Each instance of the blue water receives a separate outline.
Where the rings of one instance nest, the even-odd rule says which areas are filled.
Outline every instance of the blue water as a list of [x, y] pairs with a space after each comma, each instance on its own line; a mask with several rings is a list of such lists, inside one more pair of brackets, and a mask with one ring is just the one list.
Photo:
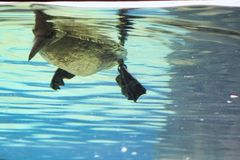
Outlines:
[[119, 9], [81, 9], [52, 6], [33, 5], [0, 5], [0, 67], [1, 71], [0, 84], [0, 160], [88, 160], [92, 159], [115, 160], [237, 160], [240, 155], [239, 151], [240, 147], [240, 98], [240, 33], [239, 29], [240, 25], [239, 8], [203, 6], [171, 8], [129, 9], [125, 15], [131, 23], [127, 25], [127, 38], [125, 42], [125, 47], [128, 52], [126, 63], [130, 72], [147, 88], [147, 94], [141, 96], [137, 103], [128, 100], [122, 95], [119, 86], [115, 83], [115, 78], [118, 74], [116, 66], [87, 77], [76, 77], [65, 81], [65, 85], [60, 91], [54, 91], [49, 87], [50, 81], [57, 67], [45, 61], [39, 54], [31, 62], [27, 61], [33, 42], [34, 14], [32, 10], [41, 8], [47, 14], [61, 18], [72, 19], [99, 28], [99, 33], [119, 43]]

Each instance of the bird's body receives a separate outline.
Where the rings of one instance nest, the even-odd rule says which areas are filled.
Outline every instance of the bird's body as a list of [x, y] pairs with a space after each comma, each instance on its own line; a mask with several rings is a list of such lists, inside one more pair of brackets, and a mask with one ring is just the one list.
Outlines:
[[67, 36], [65, 36], [52, 43], [51, 42], [47, 45], [42, 48], [40, 52], [41, 56], [49, 62], [60, 68], [65, 70], [75, 75], [85, 76], [90, 75], [97, 72], [101, 70], [108, 69], [112, 67], [117, 64], [117, 61], [121, 59], [125, 59], [126, 55], [126, 51], [121, 46], [114, 43], [110, 44], [105, 44], [93, 42], [86, 40], [81, 40], [83, 39]]
[[95, 73], [101, 70], [108, 69], [118, 64], [117, 61], [121, 59], [125, 59], [127, 54], [126, 50], [119, 44], [111, 40], [105, 36], [96, 34], [96, 30], [90, 27], [83, 24], [77, 25], [82, 27], [75, 27], [74, 23], [70, 26], [65, 26], [66, 22], [55, 22], [55, 28], [56, 36], [49, 41], [40, 51], [41, 56], [50, 63], [75, 75], [83, 76], [87, 76]]
[[[110, 68], [118, 64], [118, 70], [120, 74], [115, 78], [121, 88], [122, 92], [128, 99], [136, 101], [139, 96], [146, 93], [146, 89], [133, 77], [127, 71], [124, 63], [127, 53], [123, 46], [104, 35], [99, 33], [98, 28], [81, 23], [80, 23], [70, 19], [55, 19], [52, 17], [47, 15], [40, 10], [36, 10], [35, 13], [36, 14], [35, 25], [33, 32], [35, 36], [35, 41], [29, 56], [29, 61], [40, 51], [41, 56], [50, 63], [58, 67], [53, 77], [50, 85], [54, 90], [58, 90], [64, 83], [63, 79], [70, 79], [77, 75], [82, 76], [87, 76], [102, 70]], [[48, 21], [54, 19], [52, 22]]]

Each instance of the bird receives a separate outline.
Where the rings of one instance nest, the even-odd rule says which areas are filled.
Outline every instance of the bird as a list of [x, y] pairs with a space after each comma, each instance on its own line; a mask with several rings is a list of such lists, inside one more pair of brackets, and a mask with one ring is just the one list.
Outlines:
[[103, 70], [109, 69], [117, 65], [119, 74], [115, 79], [121, 89], [122, 94], [126, 96], [130, 100], [136, 101], [141, 95], [146, 94], [146, 90], [142, 84], [128, 72], [126, 64], [123, 62], [126, 60], [127, 52], [125, 48], [120, 44], [112, 40], [105, 35], [99, 33], [98, 28], [88, 25], [84, 23], [76, 22], [72, 19], [63, 19], [48, 15], [41, 10], [34, 10], [35, 16], [35, 25], [33, 31], [34, 37], [34, 44], [29, 54], [28, 61], [29, 61], [39, 52], [42, 57], [48, 62], [58, 67], [53, 76], [50, 85], [52, 89], [56, 90], [60, 89], [60, 86], [65, 86], [64, 79], [70, 79], [76, 76], [89, 76]]

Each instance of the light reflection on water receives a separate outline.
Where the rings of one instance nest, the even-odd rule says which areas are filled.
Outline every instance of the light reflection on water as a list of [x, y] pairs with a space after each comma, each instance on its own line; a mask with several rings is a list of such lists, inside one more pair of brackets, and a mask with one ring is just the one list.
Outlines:
[[[33, 159], [37, 160], [48, 159], [64, 160], [69, 159], [135, 159], [148, 160], [162, 159], [166, 160], [187, 159], [202, 160], [200, 159], [219, 160], [237, 159], [240, 144], [239, 134], [239, 98], [231, 99], [230, 94], [239, 94], [240, 79], [238, 75], [239, 62], [239, 25], [239, 8], [195, 7], [186, 7], [166, 9], [130, 9], [127, 16], [132, 24], [128, 29], [128, 35], [125, 45], [128, 53], [126, 62], [131, 73], [138, 78], [147, 89], [147, 94], [142, 96], [137, 104], [125, 99], [115, 81], [117, 71], [116, 67], [88, 77], [77, 77], [66, 81], [66, 85], [59, 91], [50, 90], [49, 84], [56, 67], [48, 63], [38, 54], [31, 63], [27, 61], [28, 54], [32, 46], [33, 35], [34, 15], [31, 9], [27, 7], [11, 6], [0, 6], [0, 59], [1, 63], [0, 92], [0, 158], [11, 160]], [[101, 34], [105, 35], [118, 42], [119, 32], [118, 28], [119, 22], [118, 10], [85, 9], [83, 10], [49, 6], [36, 6], [32, 8], [45, 8], [46, 13], [56, 16], [70, 17], [76, 20], [99, 28]]]

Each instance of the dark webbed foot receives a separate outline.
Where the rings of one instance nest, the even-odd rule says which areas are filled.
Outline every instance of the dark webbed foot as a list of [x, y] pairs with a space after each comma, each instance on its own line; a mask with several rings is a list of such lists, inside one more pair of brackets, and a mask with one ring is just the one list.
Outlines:
[[63, 79], [70, 79], [74, 77], [75, 75], [72, 74], [62, 69], [58, 68], [55, 73], [51, 81], [51, 84], [50, 85], [52, 89], [56, 90], [60, 89], [60, 86], [64, 86], [64, 82]]
[[127, 73], [126, 67], [127, 66], [122, 63], [120, 63], [118, 70], [120, 74], [116, 78], [116, 80], [118, 84], [121, 88], [121, 90], [122, 94], [126, 96], [128, 99], [129, 100], [134, 100], [132, 101], [136, 102], [138, 98], [142, 95], [146, 93], [146, 89], [142, 86], [142, 84], [135, 79], [128, 71]]

